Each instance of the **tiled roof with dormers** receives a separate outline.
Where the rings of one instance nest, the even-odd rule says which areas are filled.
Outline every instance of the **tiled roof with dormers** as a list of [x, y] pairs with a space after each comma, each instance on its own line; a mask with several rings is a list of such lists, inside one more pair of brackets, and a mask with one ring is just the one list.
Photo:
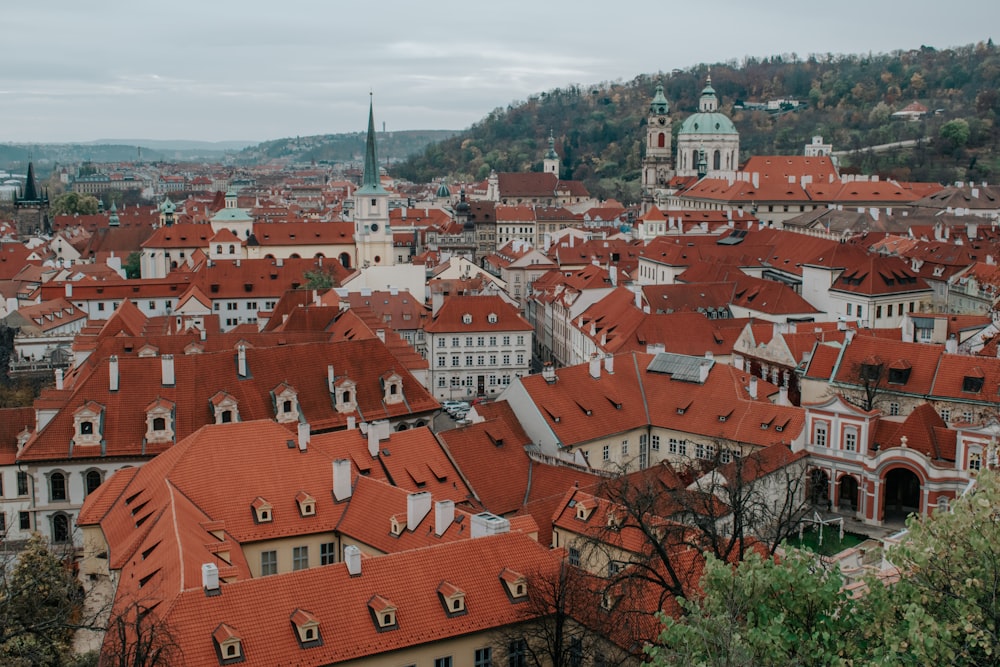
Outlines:
[[485, 420], [464, 427], [440, 432], [438, 436], [470, 485], [476, 496], [486, 509], [498, 515], [505, 515], [516, 511], [523, 506], [529, 479], [529, 459], [523, 448], [532, 443], [513, 413], [506, 401], [476, 406], [476, 410]]
[[[240, 637], [246, 665], [274, 666], [292, 659], [302, 666], [338, 664], [382, 654], [422, 646], [445, 639], [486, 632], [530, 618], [533, 613], [511, 599], [499, 574], [506, 569], [549, 576], [559, 570], [559, 556], [525, 535], [510, 534], [460, 541], [361, 561], [361, 575], [351, 576], [343, 563], [222, 586], [222, 595], [208, 597], [199, 589], [179, 594], [166, 617], [176, 641], [184, 647], [185, 665], [215, 667], [219, 664], [211, 634], [223, 622]], [[289, 619], [296, 609], [307, 609], [320, 623], [323, 645], [301, 649]], [[449, 616], [441, 604], [437, 588], [444, 579], [465, 593], [467, 614]], [[396, 623], [391, 629], [380, 629], [367, 609], [374, 595], [392, 602]]]
[[35, 329], [43, 333], [66, 326], [73, 322], [87, 319], [87, 314], [73, 305], [64, 298], [58, 298], [52, 300], [20, 307], [16, 312], [24, 320], [22, 325], [14, 318], [8, 319], [6, 324], [11, 327], [24, 326], [29, 329]]
[[[653, 425], [701, 436], [724, 439], [756, 446], [793, 441], [802, 429], [804, 418], [800, 408], [772, 404], [765, 398], [777, 393], [777, 387], [763, 381], [757, 382], [758, 400], [751, 399], [748, 391], [750, 375], [735, 368], [713, 364], [704, 382], [673, 379], [671, 374], [650, 369], [652, 363], [663, 355], [632, 353], [615, 356], [611, 374], [601, 364], [597, 378], [590, 375], [589, 364], [557, 369], [555, 382], [547, 382], [541, 374], [520, 379], [540, 414], [563, 446], [571, 448], [647, 425]], [[774, 427], [762, 430], [764, 422]], [[694, 364], [699, 358], [687, 357]]]
[[[447, 498], [432, 498], [430, 509], [417, 526], [407, 526], [407, 507], [409, 492], [404, 489], [392, 486], [387, 482], [359, 475], [355, 481], [353, 491], [336, 529], [341, 536], [365, 545], [385, 554], [425, 547], [452, 541], [471, 538], [471, 513], [458, 508], [454, 510], [453, 521], [438, 535], [439, 528], [435, 523], [435, 507], [432, 501], [443, 500]], [[391, 517], [397, 517], [402, 529], [396, 536], [390, 530]]]
[[[480, 296], [454, 296], [446, 298], [436, 314], [425, 326], [425, 332], [437, 334], [444, 333], [510, 331], [532, 331], [532, 326], [518, 312], [516, 308], [498, 296], [484, 295]], [[495, 322], [490, 322], [491, 316], [495, 316]]]
[[[72, 412], [87, 398], [106, 405], [102, 434], [106, 444], [102, 456], [151, 456], [164, 449], [164, 444], [148, 445], [143, 441], [146, 431], [145, 406], [159, 396], [177, 404], [173, 430], [179, 440], [215, 419], [208, 403], [220, 391], [237, 399], [240, 420], [274, 419], [274, 410], [269, 391], [284, 380], [298, 391], [299, 410], [314, 431], [345, 427], [349, 415], [358, 422], [428, 414], [439, 407], [434, 399], [376, 337], [357, 340], [248, 349], [246, 353], [248, 373], [244, 378], [238, 375], [236, 350], [173, 357], [175, 384], [163, 386], [160, 357], [126, 357], [119, 360], [119, 391], [109, 391], [109, 363], [98, 359], [86, 375], [73, 384], [72, 392], [63, 392], [63, 408], [44, 429], [33, 436], [22, 453], [23, 460], [61, 460], [71, 456], [67, 446], [73, 432]], [[356, 383], [357, 409], [350, 415], [336, 411], [327, 388], [328, 367], [332, 364], [336, 378], [348, 377]], [[394, 369], [403, 377], [403, 401], [386, 405], [379, 377], [386, 369]], [[303, 358], [311, 359], [309, 364], [301, 364]]]
[[[862, 366], [868, 364], [883, 365], [887, 373], [894, 363], [905, 362], [911, 369], [904, 383], [894, 384], [887, 382], [881, 383], [888, 389], [906, 394], [929, 395], [936, 383], [936, 375], [945, 346], [891, 340], [879, 337], [856, 335], [844, 348], [835, 368], [834, 381], [850, 385], [858, 384]], [[810, 377], [818, 377], [819, 368], [814, 360], [809, 366], [807, 373]]]
[[159, 228], [142, 244], [143, 248], [163, 249], [168, 248], [203, 248], [208, 246], [209, 240], [216, 234], [211, 225], [205, 224], [183, 223]]
[[354, 224], [349, 222], [296, 222], [292, 223], [254, 223], [252, 235], [261, 247], [289, 245], [354, 245]]
[[892, 448], [908, 448], [919, 452], [933, 462], [955, 462], [956, 432], [949, 429], [931, 403], [920, 403], [901, 423], [887, 420], [879, 420], [868, 447], [872, 449], [884, 450]]

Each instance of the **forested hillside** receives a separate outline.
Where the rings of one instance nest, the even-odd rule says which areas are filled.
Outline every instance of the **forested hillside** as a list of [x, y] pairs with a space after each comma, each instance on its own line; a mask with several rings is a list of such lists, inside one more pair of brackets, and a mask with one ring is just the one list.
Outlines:
[[[996, 180], [1000, 173], [1000, 92], [1000, 50], [991, 41], [942, 51], [929, 47], [877, 55], [791, 54], [710, 65], [712, 84], [720, 97], [721, 109], [732, 118], [741, 135], [741, 157], [764, 154], [801, 154], [805, 143], [818, 133], [837, 151], [860, 151], [840, 158], [845, 169], [909, 180]], [[710, 67], [703, 65], [688, 70], [639, 76], [631, 81], [569, 86], [542, 93], [495, 110], [466, 131], [429, 147], [394, 169], [394, 174], [420, 182], [444, 176], [457, 180], [483, 179], [491, 171], [539, 171], [549, 132], [554, 133], [564, 176], [584, 181], [593, 193], [634, 201], [637, 196], [642, 139], [648, 104], [657, 84], [663, 83], [676, 133], [682, 119], [695, 110]], [[891, 114], [915, 100], [932, 111], [916, 123], [890, 119]], [[804, 103], [797, 108], [773, 111], [741, 109], [741, 103], [759, 103], [786, 98]], [[918, 146], [875, 153], [860, 152], [863, 147], [919, 139]]]

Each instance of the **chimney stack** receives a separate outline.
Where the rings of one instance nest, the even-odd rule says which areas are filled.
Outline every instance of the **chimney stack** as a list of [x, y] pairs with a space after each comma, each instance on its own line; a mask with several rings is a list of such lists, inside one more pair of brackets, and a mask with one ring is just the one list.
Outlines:
[[72, 298], [73, 294], [73, 287], [72, 283], [67, 282], [65, 285], [65, 295], [67, 299]]
[[788, 386], [781, 386], [779, 389], [779, 396], [777, 404], [783, 406], [791, 406], [790, 402], [788, 398]]
[[440, 537], [445, 533], [454, 520], [455, 512], [455, 505], [453, 500], [444, 500], [435, 502], [435, 526], [434, 531], [436, 536]]
[[609, 374], [614, 374], [614, 356], [609, 353], [604, 358], [604, 370]]
[[174, 359], [173, 355], [166, 354], [161, 356], [162, 384], [164, 386], [175, 386], [175, 378]]
[[957, 339], [954, 334], [950, 334], [946, 342], [946, 353], [951, 354], [958, 354], [958, 343]]
[[733, 366], [739, 371], [744, 371], [745, 365], [744, 359], [741, 355], [735, 354], [732, 356]]
[[751, 376], [749, 381], [749, 385], [748, 392], [752, 400], [756, 400], [758, 397], [758, 380], [756, 376]]
[[310, 427], [308, 423], [299, 422], [297, 426], [298, 444], [299, 451], [306, 452], [310, 439], [311, 434], [310, 431]]
[[328, 389], [330, 393], [334, 393], [335, 387], [335, 376], [333, 363], [328, 365], [327, 373]]
[[361, 553], [359, 548], [353, 545], [349, 545], [344, 547], [344, 559], [348, 572], [350, 576], [357, 576], [361, 574]]
[[239, 377], [244, 378], [248, 375], [246, 352], [246, 346], [241, 344], [237, 347], [238, 355], [238, 373]]
[[556, 382], [556, 377], [555, 368], [551, 362], [545, 362], [543, 366], [542, 371], [543, 378], [545, 382], [550, 384]]
[[600, 371], [600, 359], [596, 352], [591, 357], [589, 364], [589, 373], [591, 377], [595, 379], [599, 379], [601, 374]]
[[407, 498], [407, 528], [411, 531], [415, 530], [431, 510], [432, 500], [431, 492], [426, 491], [415, 493], [410, 493]]
[[58, 367], [55, 371], [55, 382], [57, 390], [64, 390], [64, 370]]
[[[116, 392], [119, 388], [119, 360], [117, 355], [111, 355], [109, 359], [109, 391]], [[57, 388], [62, 388], [58, 386], [61, 383], [61, 379], [57, 378], [57, 384]], [[59, 372], [61, 375], [61, 369]]]
[[379, 443], [380, 441], [377, 429], [371, 424], [369, 424], [367, 433], [368, 443], [368, 450], [372, 458], [378, 457], [379, 451]]
[[711, 369], [714, 363], [712, 360], [705, 359], [700, 363], [699, 368], [699, 383], [704, 384], [707, 380]]
[[352, 415], [347, 417], [347, 430], [354, 430], [356, 427], [356, 417]]
[[202, 585], [205, 592], [206, 596], [213, 596], [221, 594], [219, 579], [219, 573], [217, 565], [213, 563], [206, 563], [201, 566], [202, 578]]
[[351, 479], [351, 464], [349, 459], [338, 459], [333, 462], [333, 494], [336, 501], [339, 502], [350, 498], [352, 494]]

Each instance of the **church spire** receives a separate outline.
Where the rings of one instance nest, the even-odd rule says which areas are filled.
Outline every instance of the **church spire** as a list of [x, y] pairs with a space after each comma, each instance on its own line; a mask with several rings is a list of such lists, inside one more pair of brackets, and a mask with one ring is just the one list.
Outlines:
[[362, 187], [359, 192], [371, 193], [376, 192], [380, 193], [384, 191], [381, 185], [380, 179], [379, 166], [377, 158], [375, 139], [375, 129], [373, 113], [373, 103], [370, 96], [370, 105], [365, 158]]
[[20, 198], [25, 201], [39, 201], [40, 197], [37, 190], [37, 186], [34, 172], [33, 163], [29, 161], [27, 172], [23, 198]]
[[558, 159], [558, 155], [554, 149], [555, 141], [553, 133], [550, 128], [550, 132], [548, 140], [548, 150], [544, 157], [547, 159]]

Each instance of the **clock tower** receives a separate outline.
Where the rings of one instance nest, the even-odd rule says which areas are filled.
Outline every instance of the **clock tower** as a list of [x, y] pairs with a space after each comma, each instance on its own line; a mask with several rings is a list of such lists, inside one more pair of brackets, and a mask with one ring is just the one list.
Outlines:
[[656, 198], [656, 190], [665, 190], [668, 182], [674, 174], [671, 147], [672, 140], [671, 121], [669, 114], [669, 105], [664, 95], [663, 86], [658, 85], [654, 97], [650, 105], [647, 123], [645, 153], [642, 165], [642, 195], [647, 208]]
[[376, 151], [373, 107], [370, 101], [368, 129], [362, 186], [354, 194], [354, 208], [355, 242], [357, 250], [357, 267], [394, 265], [395, 258], [392, 233], [389, 223], [389, 192], [382, 188]]

